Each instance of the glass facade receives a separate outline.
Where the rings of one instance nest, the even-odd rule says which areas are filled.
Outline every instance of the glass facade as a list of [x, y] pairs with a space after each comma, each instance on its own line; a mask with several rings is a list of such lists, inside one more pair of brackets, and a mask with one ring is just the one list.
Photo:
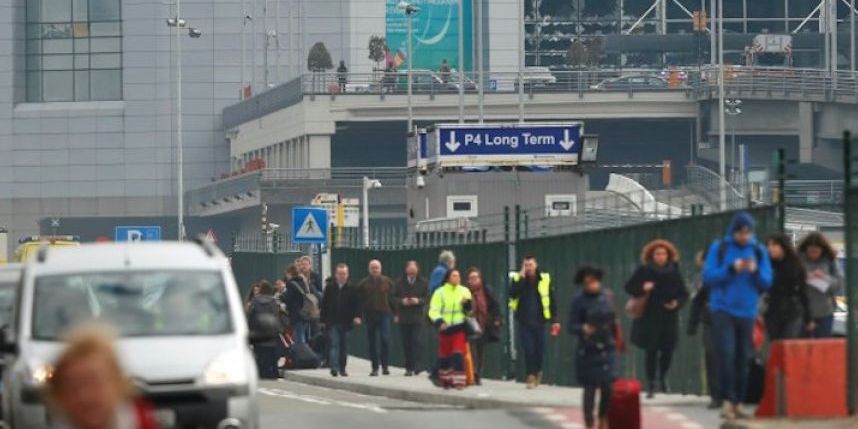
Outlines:
[[27, 0], [27, 101], [35, 102], [122, 100], [122, 52], [120, 0]]

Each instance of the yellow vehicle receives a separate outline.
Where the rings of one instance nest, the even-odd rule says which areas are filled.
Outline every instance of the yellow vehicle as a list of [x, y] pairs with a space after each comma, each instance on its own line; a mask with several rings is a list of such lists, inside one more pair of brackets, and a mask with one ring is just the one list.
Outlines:
[[78, 236], [66, 235], [60, 236], [33, 236], [25, 237], [19, 240], [19, 244], [14, 255], [15, 261], [22, 263], [27, 261], [31, 255], [35, 254], [43, 244], [49, 247], [72, 246], [78, 246], [80, 243], [80, 239]]

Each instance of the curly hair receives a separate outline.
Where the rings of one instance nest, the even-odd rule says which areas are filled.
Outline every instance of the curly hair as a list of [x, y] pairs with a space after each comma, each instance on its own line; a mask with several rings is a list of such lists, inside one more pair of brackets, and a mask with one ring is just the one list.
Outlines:
[[643, 247], [640, 258], [642, 264], [647, 264], [652, 262], [653, 256], [656, 250], [663, 247], [668, 253], [668, 263], [678, 263], [680, 259], [680, 255], [674, 244], [667, 240], [661, 239], [656, 239], [648, 243]]
[[829, 240], [821, 233], [817, 232], [812, 232], [805, 237], [800, 243], [798, 249], [800, 254], [806, 254], [807, 248], [813, 246], [820, 247], [823, 252], [823, 258], [827, 258], [833, 261], [837, 259], [837, 252], [833, 247]]

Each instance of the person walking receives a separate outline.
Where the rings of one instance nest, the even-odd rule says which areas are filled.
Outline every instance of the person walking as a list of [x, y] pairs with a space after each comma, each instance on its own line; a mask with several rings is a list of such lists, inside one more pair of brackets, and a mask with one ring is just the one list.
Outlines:
[[446, 58], [441, 60], [442, 62], [439, 68], [439, 74], [441, 79], [444, 84], [449, 83], [451, 78], [451, 69]]
[[467, 333], [466, 320], [471, 309], [472, 297], [469, 289], [461, 285], [461, 279], [459, 271], [452, 269], [448, 273], [443, 286], [437, 290], [432, 296], [428, 315], [439, 332], [438, 356], [439, 360], [439, 382], [445, 388], [455, 388], [461, 390], [467, 386], [464, 357], [467, 341]]
[[337, 72], [338, 86], [340, 93], [346, 93], [346, 88], [348, 77], [348, 68], [347, 68], [344, 60], [341, 60], [338, 67], [336, 71]]
[[314, 317], [314, 306], [317, 313], [319, 311], [318, 306], [319, 302], [308, 283], [306, 278], [299, 270], [297, 263], [293, 263], [286, 269], [287, 279], [287, 285], [285, 294], [281, 295], [281, 299], [285, 303], [291, 328], [293, 329], [294, 342], [301, 344], [308, 342], [308, 333], [310, 325], [313, 321]]
[[844, 279], [837, 262], [837, 253], [826, 237], [820, 233], [814, 232], [804, 238], [799, 245], [800, 257], [806, 272], [808, 303], [812, 322], [809, 328], [809, 336], [813, 338], [827, 338], [833, 335], [833, 316], [836, 306], [835, 297], [840, 293], [844, 286]]
[[257, 283], [253, 283], [250, 288], [244, 302], [246, 311], [249, 310], [250, 304], [255, 296], [259, 294], [259, 284]]
[[[267, 281], [263, 280], [259, 284], [259, 292], [252, 300], [250, 304], [247, 318], [250, 331], [259, 334], [265, 332], [267, 339], [254, 343], [253, 350], [260, 378], [267, 379], [275, 379], [279, 378], [277, 365], [278, 355], [277, 356], [278, 346], [277, 336], [280, 332], [279, 321], [280, 306], [274, 297], [274, 287]], [[272, 325], [274, 332], [270, 332]]]
[[357, 289], [350, 280], [348, 265], [341, 263], [336, 266], [335, 275], [327, 280], [324, 292], [324, 298], [322, 302], [321, 319], [330, 341], [328, 360], [330, 368], [330, 372], [333, 377], [341, 376], [345, 377], [349, 376], [346, 370], [347, 363], [349, 334], [354, 327], [361, 324]]
[[710, 289], [705, 287], [703, 281], [703, 269], [708, 248], [698, 252], [695, 259], [696, 272], [694, 282], [694, 293], [692, 298], [687, 333], [690, 337], [696, 335], [699, 326], [703, 326], [701, 338], [704, 354], [704, 362], [706, 378], [710, 398], [709, 409], [717, 409], [721, 408], [717, 362], [717, 357], [715, 353], [714, 339], [712, 329], [711, 313], [709, 309], [709, 297]]
[[773, 272], [773, 283], [766, 296], [766, 308], [764, 318], [767, 333], [771, 341], [794, 339], [802, 337], [808, 327], [812, 327], [812, 319], [809, 306], [808, 297], [809, 292], [804, 268], [790, 237], [782, 233], [776, 233], [767, 238], [767, 246], [768, 254], [771, 260]]
[[429, 292], [430, 296], [442, 285], [447, 275], [448, 271], [454, 269], [456, 265], [456, 259], [454, 253], [450, 250], [444, 250], [439, 254], [437, 266], [433, 270], [430, 276], [429, 283]]
[[631, 342], [641, 349], [645, 351], [645, 365], [647, 380], [647, 398], [653, 398], [657, 389], [661, 393], [669, 393], [667, 377], [679, 334], [679, 310], [689, 298], [678, 264], [679, 255], [674, 245], [670, 241], [658, 239], [650, 242], [643, 247], [640, 258], [641, 264], [625, 285], [626, 292], [632, 297], [647, 299], [643, 314], [632, 323]]
[[608, 429], [607, 418], [612, 396], [612, 383], [616, 377], [616, 356], [617, 346], [614, 334], [618, 329], [617, 316], [611, 301], [603, 290], [601, 284], [603, 270], [586, 265], [576, 273], [575, 283], [583, 288], [573, 299], [568, 316], [568, 332], [578, 339], [575, 355], [575, 369], [578, 382], [584, 387], [583, 396], [585, 427], [591, 429], [596, 428], [595, 407], [596, 392], [600, 390], [601, 394], [598, 410], [599, 429]]
[[396, 319], [400, 330], [405, 359], [405, 376], [419, 375], [422, 370], [420, 366], [421, 343], [426, 317], [426, 306], [428, 298], [428, 281], [419, 275], [419, 266], [416, 261], [407, 261], [404, 274], [396, 283], [393, 292], [393, 296], [396, 307]]
[[753, 217], [747, 211], [736, 214], [728, 229], [727, 235], [710, 246], [704, 269], [704, 286], [710, 289], [710, 310], [712, 314], [712, 327], [715, 338], [716, 353], [718, 357], [720, 396], [722, 400], [722, 416], [729, 420], [748, 417], [739, 402], [745, 397], [748, 386], [750, 362], [753, 354], [753, 327], [758, 314], [758, 302], [761, 294], [770, 288], [773, 276], [770, 260], [767, 253], [759, 244], [754, 234], [755, 224]]
[[541, 384], [544, 353], [546, 345], [545, 324], [551, 322], [551, 336], [558, 336], [561, 328], [557, 318], [557, 308], [554, 290], [549, 273], [539, 271], [537, 261], [534, 256], [524, 256], [521, 271], [513, 274], [509, 294], [509, 307], [514, 314], [518, 329], [520, 342], [524, 350], [526, 371], [526, 384], [528, 389], [536, 388]]
[[395, 305], [392, 301], [393, 281], [382, 273], [382, 263], [375, 259], [370, 261], [368, 267], [369, 275], [360, 282], [358, 286], [363, 317], [361, 318], [366, 324], [372, 369], [370, 376], [378, 376], [380, 367], [384, 375], [389, 375], [389, 354], [391, 323], [392, 316]]
[[[316, 299], [319, 304], [323, 299], [323, 289], [322, 276], [313, 270], [313, 259], [306, 255], [301, 257], [297, 261], [298, 267], [301, 274], [309, 287], [310, 292]], [[322, 333], [319, 320], [316, 318], [308, 320], [307, 337], [308, 342], [313, 345], [316, 352], [321, 353], [317, 346], [319, 342]]]
[[481, 386], [481, 378], [485, 364], [485, 349], [488, 344], [495, 343], [500, 340], [500, 329], [502, 325], [502, 317], [500, 313], [500, 307], [491, 287], [484, 283], [481, 271], [475, 267], [468, 269], [467, 284], [472, 296], [472, 313], [481, 328], [482, 334], [479, 338], [470, 341], [470, 346], [474, 367], [475, 383]]

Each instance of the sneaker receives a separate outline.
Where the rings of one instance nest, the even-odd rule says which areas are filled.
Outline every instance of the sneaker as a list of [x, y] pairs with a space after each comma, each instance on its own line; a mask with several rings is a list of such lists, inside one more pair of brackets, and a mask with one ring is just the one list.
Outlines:
[[731, 421], [736, 419], [735, 408], [733, 404], [727, 401], [724, 401], [721, 408], [722, 409], [721, 413], [721, 417], [726, 420]]
[[740, 419], [747, 419], [751, 417], [749, 413], [744, 410], [741, 404], [737, 403], [733, 408], [735, 416], [735, 418]]
[[536, 376], [534, 375], [528, 375], [526, 379], [526, 388], [529, 389], [533, 389], [537, 387]]
[[338, 372], [339, 371], [331, 369], [333, 370], [330, 370], [330, 373], [332, 377], [336, 377], [338, 376]]
[[370, 377], [377, 377], [379, 375], [378, 370], [374, 370], [370, 373]]
[[391, 374], [388, 368], [384, 368], [382, 372], [383, 375], [389, 375]]

